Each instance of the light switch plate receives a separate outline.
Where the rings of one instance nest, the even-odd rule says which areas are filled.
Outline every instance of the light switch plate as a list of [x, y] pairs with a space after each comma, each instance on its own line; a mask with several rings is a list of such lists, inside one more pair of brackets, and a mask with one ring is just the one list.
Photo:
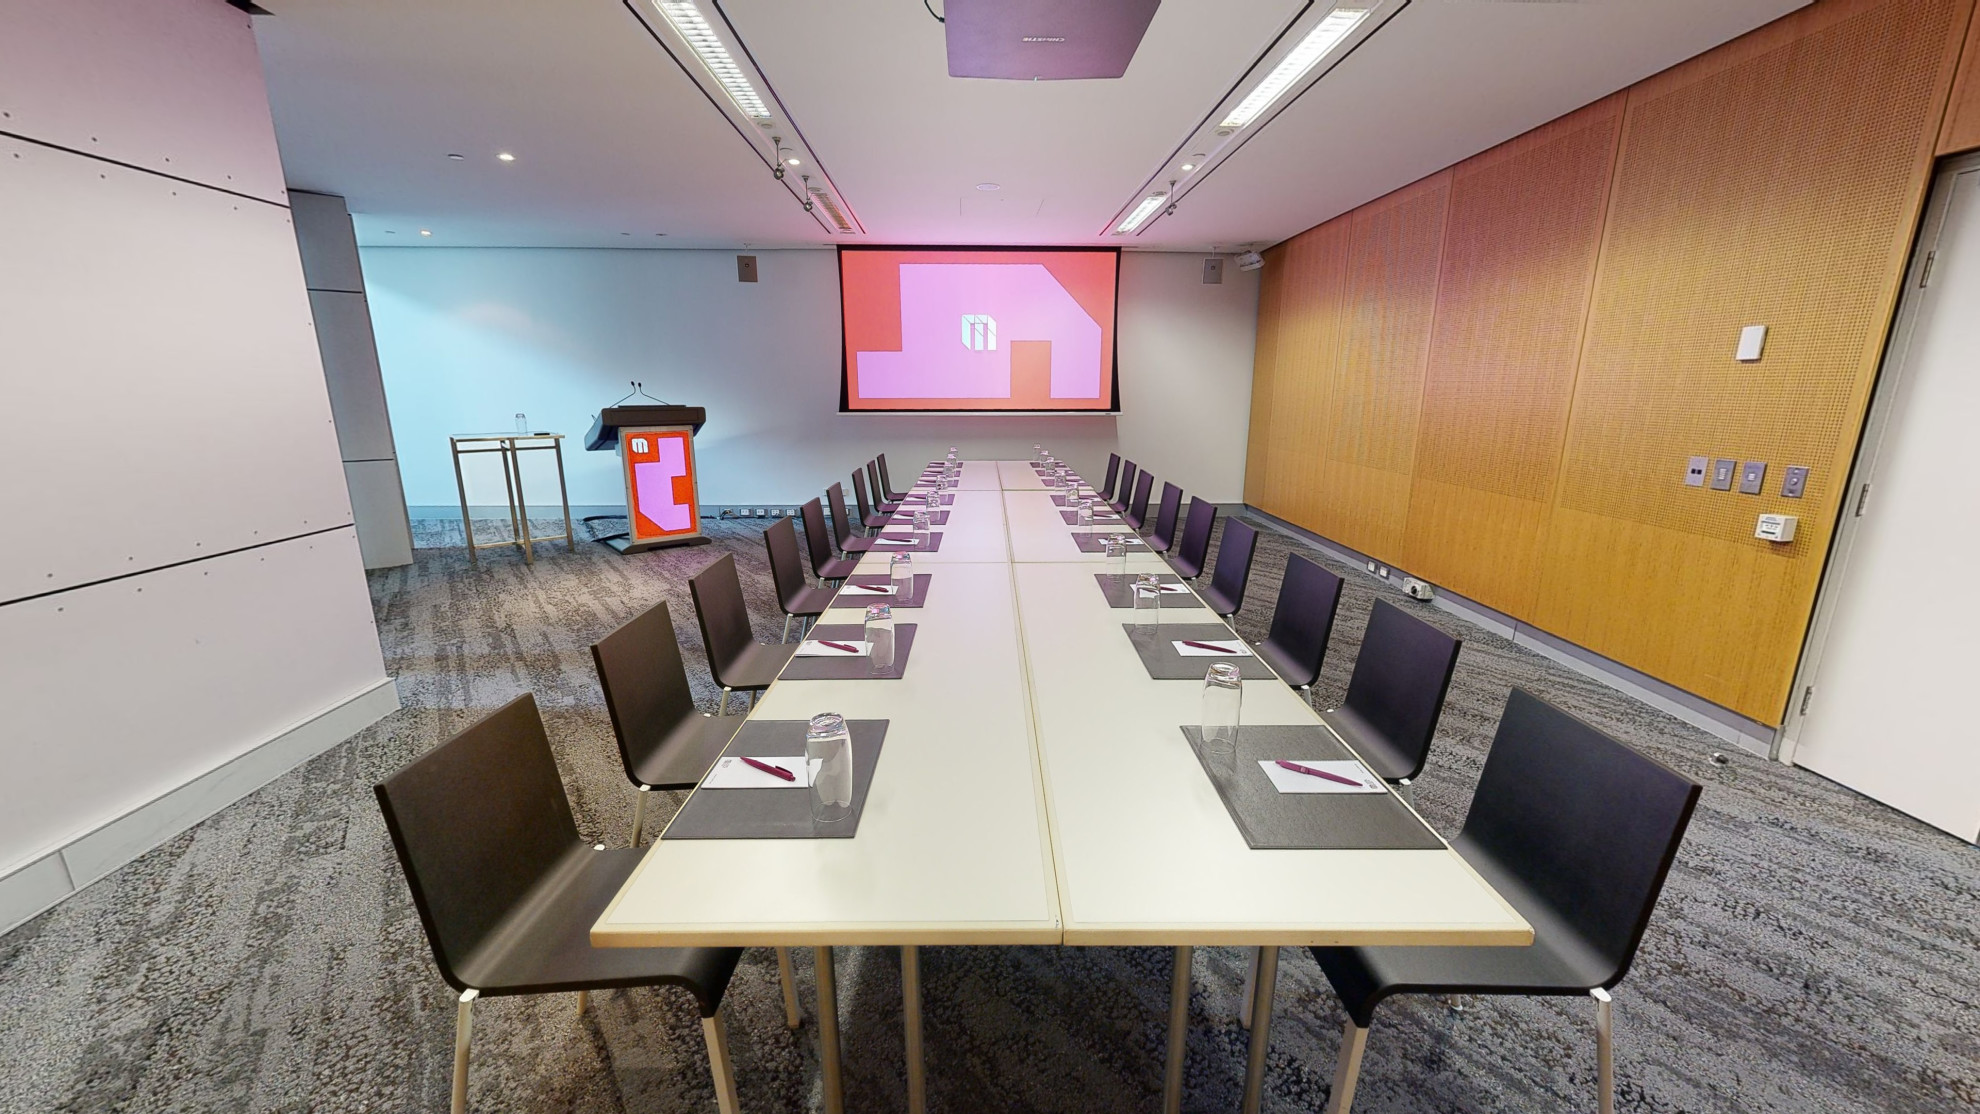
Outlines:
[[1765, 462], [1751, 461], [1742, 463], [1738, 491], [1743, 494], [1760, 495], [1764, 484], [1767, 466]]
[[1739, 465], [1738, 461], [1727, 459], [1718, 459], [1713, 461], [1713, 467], [1710, 485], [1713, 490], [1729, 491], [1733, 488]]
[[1744, 327], [1741, 332], [1736, 352], [1736, 360], [1740, 362], [1758, 362], [1762, 357], [1768, 327], [1764, 325], [1750, 325]]
[[1710, 466], [1710, 458], [1703, 456], [1694, 456], [1689, 458], [1685, 481], [1687, 486], [1701, 487], [1705, 485]]
[[1781, 492], [1782, 496], [1788, 498], [1803, 498], [1810, 469], [1806, 466], [1790, 466], [1786, 468]]

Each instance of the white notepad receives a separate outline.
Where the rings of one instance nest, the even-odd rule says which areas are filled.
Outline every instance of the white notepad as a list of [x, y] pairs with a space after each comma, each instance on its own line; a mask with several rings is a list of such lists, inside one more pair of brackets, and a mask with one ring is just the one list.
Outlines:
[[1187, 657], [1230, 658], [1253, 656], [1248, 646], [1240, 639], [1196, 639], [1208, 645], [1224, 647], [1236, 652], [1228, 653], [1187, 645], [1182, 640], [1173, 640], [1172, 644], [1180, 655]]
[[857, 651], [851, 652], [830, 646], [818, 641], [805, 641], [799, 647], [793, 656], [802, 657], [853, 657], [866, 656], [870, 651], [872, 643], [864, 641], [844, 641], [841, 645], [857, 647]]
[[804, 788], [808, 786], [808, 769], [803, 756], [751, 756], [759, 761], [778, 766], [793, 773], [795, 780], [789, 781], [750, 766], [739, 757], [722, 757], [709, 771], [701, 783], [701, 789], [716, 789]]
[[1280, 793], [1362, 794], [1386, 792], [1379, 779], [1372, 776], [1359, 762], [1351, 760], [1296, 760], [1301, 765], [1354, 780], [1360, 784], [1351, 786], [1277, 766], [1277, 760], [1260, 760], [1258, 764]]

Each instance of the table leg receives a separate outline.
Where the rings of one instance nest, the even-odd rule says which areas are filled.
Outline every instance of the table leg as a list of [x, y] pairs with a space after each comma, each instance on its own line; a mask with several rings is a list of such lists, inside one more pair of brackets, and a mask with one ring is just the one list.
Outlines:
[[825, 1114], [843, 1114], [843, 1104], [835, 978], [831, 947], [815, 947], [815, 981], [817, 989], [817, 1009], [819, 1024], [820, 1052], [823, 1081], [823, 1101]]
[[1241, 1109], [1242, 1114], [1258, 1114], [1262, 1100], [1262, 1086], [1269, 1041], [1279, 953], [1277, 946], [1260, 947], [1258, 972], [1253, 999], [1249, 1051], [1245, 1087]]
[[566, 538], [569, 551], [575, 553], [575, 539], [569, 504], [560, 440], [553, 443], [559, 479], [560, 491], [566, 528]]
[[457, 480], [457, 487], [459, 491], [465, 538], [471, 565], [478, 562], [472, 529], [471, 520], [467, 498], [465, 493], [464, 478], [458, 446], [450, 441], [450, 449]]
[[515, 463], [515, 488], [516, 504], [519, 510], [520, 534], [526, 564], [533, 564], [533, 551], [527, 512], [526, 498], [521, 472], [520, 451], [511, 441], [510, 446], [510, 453]]
[[1174, 948], [1171, 1004], [1164, 1089], [1164, 1114], [1181, 1114], [1186, 1048], [1189, 999], [1192, 981], [1191, 972], [1193, 949], [1190, 945]]
[[906, 945], [901, 948], [906, 1064], [909, 1114], [924, 1114], [926, 1107], [926, 1091], [922, 1015], [922, 998], [917, 946]]

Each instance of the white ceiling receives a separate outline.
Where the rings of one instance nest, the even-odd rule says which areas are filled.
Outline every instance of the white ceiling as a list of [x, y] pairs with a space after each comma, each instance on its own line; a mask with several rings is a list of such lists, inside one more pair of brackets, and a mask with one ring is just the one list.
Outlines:
[[828, 237], [619, 0], [260, 0], [274, 14], [255, 18], [290, 186], [347, 196], [364, 245], [711, 247], [889, 243], [1119, 243], [1141, 249], [1200, 250], [1275, 242], [1795, 9], [1808, 0], [1415, 0], [1192, 191], [1136, 238], [1102, 236], [1111, 218], [1164, 170], [1167, 158], [1305, 5], [1301, 0], [1165, 0], [1126, 75], [1118, 81], [1004, 82], [947, 78], [942, 29], [917, 0], [722, 0], [722, 8], [868, 235]]

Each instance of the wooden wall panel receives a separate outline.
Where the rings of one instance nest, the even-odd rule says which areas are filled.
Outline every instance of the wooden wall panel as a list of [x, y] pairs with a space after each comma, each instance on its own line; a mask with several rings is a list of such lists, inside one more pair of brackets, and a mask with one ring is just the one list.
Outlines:
[[1625, 99], [1616, 94], [1455, 167], [1436, 314], [1425, 378], [1415, 468], [1401, 563], [1412, 572], [1511, 615], [1531, 612], [1539, 549], [1554, 491]]
[[[1965, 4], [1953, 0], [1832, 0], [1652, 79], [1631, 90], [1604, 244], [1533, 623], [1764, 722], [1780, 722], [1924, 190]], [[1683, 485], [1686, 459], [1693, 454], [1770, 462], [1766, 494], [1755, 498]], [[1796, 513], [1803, 525], [1795, 543], [1778, 547], [1751, 537], [1762, 512]], [[1764, 361], [1743, 365], [1732, 358], [1738, 334], [1747, 323], [1770, 326]], [[1778, 497], [1783, 467], [1812, 466], [1806, 499]]]
[[1305, 521], [1320, 513], [1323, 502], [1319, 485], [1320, 417], [1332, 403], [1340, 349], [1344, 273], [1351, 224], [1343, 219], [1314, 228], [1274, 250], [1267, 268], [1280, 270], [1281, 299], [1274, 410], [1268, 454], [1276, 509], [1271, 512], [1294, 521]]
[[1245, 502], [1276, 514], [1279, 502], [1271, 468], [1270, 444], [1276, 411], [1274, 402], [1279, 380], [1278, 362], [1281, 295], [1284, 284], [1283, 250], [1274, 248], [1267, 256], [1261, 280], [1244, 485]]
[[1938, 154], [1945, 155], [1980, 149], [1980, 14], [1971, 17], [1958, 72], [1937, 149]]

